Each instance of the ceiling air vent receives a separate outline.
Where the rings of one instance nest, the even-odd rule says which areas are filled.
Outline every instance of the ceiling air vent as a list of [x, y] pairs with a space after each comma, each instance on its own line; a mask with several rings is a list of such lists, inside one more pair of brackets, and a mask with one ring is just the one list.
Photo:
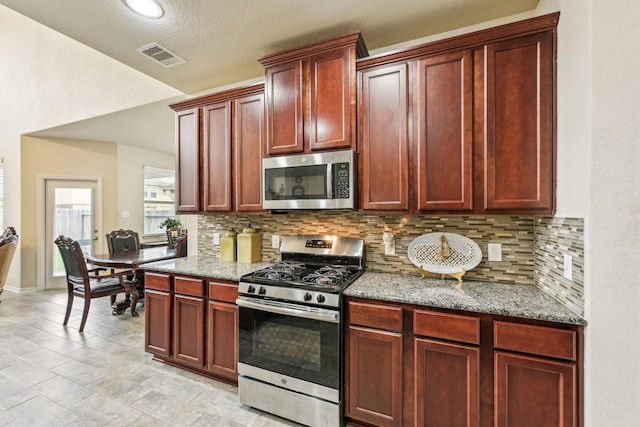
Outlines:
[[185, 63], [186, 61], [174, 54], [164, 47], [156, 43], [152, 43], [136, 49], [136, 51], [142, 54], [168, 68], [176, 66]]

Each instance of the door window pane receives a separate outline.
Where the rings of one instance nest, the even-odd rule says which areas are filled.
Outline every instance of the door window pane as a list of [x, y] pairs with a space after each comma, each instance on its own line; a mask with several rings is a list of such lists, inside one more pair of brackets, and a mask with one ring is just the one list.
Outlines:
[[[89, 188], [55, 188], [54, 195], [54, 203], [53, 234], [50, 241], [54, 241], [57, 236], [62, 235], [69, 237], [79, 242], [85, 255], [91, 253], [93, 233], [92, 228], [92, 202], [93, 190]], [[54, 254], [53, 276], [65, 275], [65, 270], [62, 260], [58, 251], [54, 250]]]

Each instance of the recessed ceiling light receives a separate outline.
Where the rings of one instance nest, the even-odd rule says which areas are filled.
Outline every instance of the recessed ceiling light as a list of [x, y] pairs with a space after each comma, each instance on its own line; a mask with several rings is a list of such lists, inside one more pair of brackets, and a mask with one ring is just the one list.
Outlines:
[[154, 0], [125, 0], [128, 7], [137, 13], [145, 17], [156, 19], [163, 16], [164, 12], [161, 6]]

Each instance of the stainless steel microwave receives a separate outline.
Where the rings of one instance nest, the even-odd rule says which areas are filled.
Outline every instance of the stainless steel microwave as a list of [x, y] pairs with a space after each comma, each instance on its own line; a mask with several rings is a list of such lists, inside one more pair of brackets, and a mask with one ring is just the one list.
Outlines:
[[275, 210], [310, 209], [354, 209], [356, 201], [356, 152], [348, 150], [343, 151], [333, 151], [309, 154], [282, 156], [266, 158], [262, 159], [263, 186], [262, 190], [263, 208]]

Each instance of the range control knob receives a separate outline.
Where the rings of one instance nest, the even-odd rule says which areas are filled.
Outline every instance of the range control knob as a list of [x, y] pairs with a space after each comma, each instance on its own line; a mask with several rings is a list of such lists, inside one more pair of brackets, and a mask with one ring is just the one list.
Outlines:
[[325, 301], [325, 296], [321, 294], [320, 293], [317, 297], [317, 302], [320, 303], [324, 303]]
[[255, 287], [253, 285], [249, 285], [247, 289], [247, 292], [250, 293], [254, 293], [255, 291]]
[[304, 296], [304, 301], [309, 301], [313, 298], [312, 297], [311, 293], [307, 292], [306, 292]]
[[266, 287], [265, 289], [262, 285], [259, 289], [258, 293], [261, 295], [267, 294], [266, 293]]

